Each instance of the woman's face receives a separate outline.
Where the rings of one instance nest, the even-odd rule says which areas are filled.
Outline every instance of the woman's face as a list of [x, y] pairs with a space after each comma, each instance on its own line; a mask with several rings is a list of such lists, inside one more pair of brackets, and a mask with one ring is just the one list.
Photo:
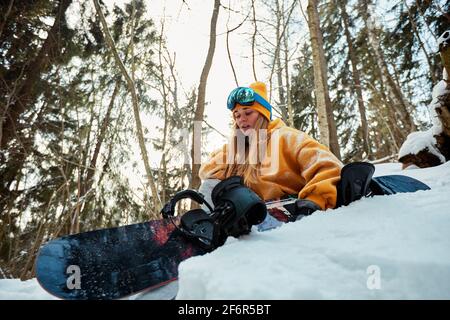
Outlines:
[[250, 130], [254, 128], [257, 120], [258, 118], [258, 112], [254, 110], [249, 108], [243, 107], [233, 112], [233, 116], [236, 123], [239, 128], [244, 135], [249, 135], [251, 131]]

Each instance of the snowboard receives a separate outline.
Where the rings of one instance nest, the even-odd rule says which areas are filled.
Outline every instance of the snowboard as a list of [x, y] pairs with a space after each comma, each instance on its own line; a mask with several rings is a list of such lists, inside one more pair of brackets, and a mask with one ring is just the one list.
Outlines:
[[[103, 229], [65, 236], [49, 241], [39, 251], [36, 261], [36, 277], [39, 283], [47, 292], [61, 299], [119, 299], [145, 291], [151, 291], [178, 279], [178, 265], [184, 260], [191, 257], [205, 254], [207, 251], [177, 230], [174, 224], [167, 218], [113, 228]], [[289, 220], [290, 213], [285, 207], [295, 202], [294, 198], [285, 200], [266, 202], [268, 214], [264, 222], [256, 226], [257, 231], [266, 231], [277, 227]]]

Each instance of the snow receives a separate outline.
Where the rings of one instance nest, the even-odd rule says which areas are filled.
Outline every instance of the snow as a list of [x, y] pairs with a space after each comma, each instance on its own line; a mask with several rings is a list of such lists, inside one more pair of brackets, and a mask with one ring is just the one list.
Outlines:
[[[437, 43], [438, 48], [442, 48], [449, 45], [450, 43], [450, 30], [447, 30], [438, 38]], [[448, 80], [448, 74], [446, 69], [444, 67], [443, 72], [443, 80]]]
[[450, 44], [450, 30], [447, 30], [439, 37], [437, 41], [437, 47], [446, 46]]
[[0, 300], [52, 300], [56, 298], [49, 294], [43, 289], [41, 288], [36, 279], [33, 279], [25, 281], [20, 281], [20, 279], [0, 279]]
[[[450, 299], [450, 212], [448, 197], [450, 190], [450, 162], [432, 168], [401, 170], [401, 163], [377, 164], [375, 176], [390, 174], [403, 174], [419, 179], [430, 186], [432, 190], [362, 199], [346, 207], [316, 213], [297, 222], [283, 225], [276, 229], [260, 233], [254, 229], [251, 234], [239, 239], [230, 238], [225, 245], [212, 253], [188, 259], [179, 266], [179, 282], [157, 292], [137, 295], [130, 299], [168, 299], [172, 291], [178, 289], [177, 299]], [[53, 299], [38, 284], [35, 279], [24, 282], [16, 279], [0, 280], [0, 299]]]
[[297, 222], [284, 225], [277, 229], [263, 233], [254, 232], [242, 238], [229, 240], [222, 248], [204, 256], [191, 258], [179, 266], [179, 290], [177, 299], [450, 299], [450, 232], [450, 204], [447, 200], [450, 189], [450, 161], [438, 167], [401, 171], [401, 164], [389, 164], [377, 165], [377, 175], [392, 174], [402, 174], [417, 178], [431, 186], [432, 190], [362, 199], [345, 207], [314, 214]]
[[417, 154], [421, 151], [427, 149], [430, 153], [434, 155], [443, 163], [446, 161], [445, 158], [436, 147], [436, 140], [433, 135], [433, 131], [434, 130], [430, 129], [426, 131], [414, 132], [410, 133], [405, 141], [401, 147], [398, 154], [398, 159], [408, 154]]
[[433, 135], [439, 135], [442, 131], [442, 124], [439, 119], [437, 114], [436, 109], [441, 106], [440, 97], [446, 94], [450, 93], [447, 82], [444, 80], [439, 81], [433, 88], [432, 95], [432, 100], [428, 107], [429, 112], [432, 119], [432, 131]]
[[[204, 198], [206, 202], [213, 206], [213, 202], [211, 196], [212, 191], [214, 188], [220, 181], [219, 179], [208, 179], [203, 181], [199, 189], [198, 190], [200, 193], [204, 195]], [[209, 211], [208, 207], [204, 204], [200, 206], [202, 207], [201, 208], [206, 211], [209, 212]]]
[[436, 147], [436, 140], [434, 136], [439, 134], [443, 131], [442, 124], [435, 109], [441, 106], [440, 97], [450, 93], [450, 89], [448, 87], [448, 83], [444, 80], [442, 80], [433, 87], [432, 100], [428, 107], [429, 112], [432, 120], [432, 127], [426, 131], [414, 132], [409, 135], [399, 150], [398, 159], [408, 154], [417, 154], [422, 150], [428, 149], [428, 151], [438, 157], [441, 161], [441, 163], [445, 163], [445, 158]]

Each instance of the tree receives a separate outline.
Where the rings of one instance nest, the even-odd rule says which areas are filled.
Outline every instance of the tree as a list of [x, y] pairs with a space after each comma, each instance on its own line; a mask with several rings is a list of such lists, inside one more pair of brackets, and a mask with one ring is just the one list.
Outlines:
[[[13, 275], [25, 278], [32, 276], [35, 253], [41, 242], [53, 237], [69, 233], [114, 226], [124, 222], [141, 221], [148, 218], [145, 194], [142, 199], [130, 185], [129, 179], [123, 175], [122, 166], [130, 164], [133, 151], [129, 143], [135, 128], [130, 113], [126, 113], [128, 90], [123, 78], [117, 73], [115, 63], [105, 45], [99, 22], [93, 14], [91, 2], [78, 3], [80, 18], [76, 26], [69, 26], [65, 19], [67, 15], [62, 15], [60, 24], [61, 34], [56, 40], [56, 47], [62, 49], [51, 54], [57, 56], [37, 78], [35, 87], [36, 101], [30, 104], [28, 110], [19, 116], [20, 129], [1, 154], [3, 162], [0, 166], [1, 185], [0, 210], [0, 261], [4, 261]], [[44, 41], [40, 37], [52, 28], [55, 3], [43, 1], [28, 6], [23, 2], [14, 2], [6, 24], [2, 19], [0, 58], [2, 62], [2, 76], [11, 75], [1, 81], [8, 88], [14, 88], [14, 83], [19, 83], [22, 70], [35, 59], [36, 54]], [[151, 68], [152, 45], [155, 41], [152, 21], [144, 18], [145, 9], [143, 1], [138, 0], [125, 5], [125, 11], [115, 6], [109, 14], [112, 22], [110, 32], [125, 65], [136, 65], [138, 69], [136, 74], [144, 74], [141, 70]], [[149, 90], [137, 76], [135, 82], [137, 93], [140, 97], [142, 110], [147, 110], [155, 104], [144, 93]], [[131, 59], [130, 42], [134, 44], [139, 53]], [[51, 21], [50, 27], [42, 21]]]
[[364, 103], [361, 85], [361, 79], [360, 74], [358, 68], [358, 63], [355, 51], [353, 45], [353, 41], [352, 37], [350, 33], [349, 24], [349, 17], [347, 13], [345, 5], [346, 4], [343, 0], [341, 1], [337, 1], [340, 7], [340, 11], [342, 18], [343, 27], [344, 27], [345, 36], [348, 48], [348, 54], [352, 67], [353, 85], [357, 98], [358, 106], [361, 122], [362, 137], [364, 150], [366, 154], [366, 157], [371, 158], [371, 154], [369, 140], [368, 123], [367, 125], [366, 109]]
[[[20, 71], [20, 77], [14, 85], [5, 87], [2, 84], [2, 92], [9, 97], [7, 103], [3, 105], [1, 112], [2, 112], [0, 131], [0, 148], [4, 149], [12, 139], [16, 138], [20, 133], [22, 126], [19, 121], [22, 114], [31, 109], [32, 104], [36, 101], [39, 93], [37, 84], [41, 75], [49, 69], [54, 61], [58, 58], [61, 47], [58, 41], [62, 36], [62, 31], [66, 30], [64, 27], [65, 20], [64, 15], [72, 0], [60, 0], [58, 4], [54, 18], [53, 25], [47, 34], [47, 36], [38, 53], [32, 61], [22, 67]], [[13, 73], [19, 71], [12, 68], [2, 78], [9, 79], [15, 76]], [[17, 4], [12, 14], [19, 16], [20, 12]], [[11, 13], [13, 8], [11, 5], [7, 11]]]
[[134, 82], [132, 78], [129, 74], [118, 54], [116, 47], [108, 29], [106, 21], [99, 5], [98, 0], [93, 0], [94, 4], [105, 34], [106, 41], [109, 47], [122, 74], [126, 80], [127, 85], [132, 97], [133, 111], [135, 119], [137, 132], [137, 136], [141, 152], [142, 159], [144, 164], [149, 186], [151, 188], [154, 201], [154, 211], [159, 212], [162, 207], [162, 204], [158, 193], [157, 188], [149, 162], [147, 150], [145, 143], [139, 111], [139, 103]]
[[[220, 6], [220, 0], [214, 0], [214, 7], [211, 19], [210, 28], [210, 39], [208, 52], [205, 63], [203, 67], [198, 88], [197, 103], [194, 118], [194, 128], [192, 136], [192, 148], [191, 152], [192, 164], [192, 176], [190, 188], [198, 189], [200, 185], [200, 179], [198, 175], [200, 167], [201, 158], [201, 154], [200, 150], [202, 145], [201, 140], [201, 125], [203, 121], [205, 104], [206, 88], [208, 76], [211, 67], [215, 49], [216, 41], [216, 32], [217, 22]], [[200, 130], [200, 135], [196, 133]], [[195, 130], [199, 128], [199, 130]]]
[[402, 122], [405, 126], [405, 130], [409, 133], [417, 129], [416, 128], [412, 114], [413, 112], [412, 107], [403, 94], [402, 90], [389, 71], [387, 63], [380, 45], [377, 33], [377, 27], [376, 27], [373, 15], [373, 5], [372, 0], [365, 0], [365, 4], [363, 14], [365, 21], [370, 45], [377, 65], [381, 80], [387, 91], [390, 102], [395, 109]]
[[333, 153], [340, 159], [340, 150], [337, 138], [337, 134], [336, 127], [331, 105], [328, 89], [327, 65], [323, 49], [323, 41], [319, 17], [317, 9], [317, 0], [309, 0], [307, 8], [308, 20], [313, 58], [315, 93], [319, 122], [320, 140], [324, 145], [328, 146]]
[[315, 104], [313, 93], [314, 89], [314, 76], [312, 63], [311, 50], [310, 46], [305, 43], [301, 49], [298, 61], [294, 66], [294, 72], [291, 78], [292, 84], [291, 96], [294, 114], [293, 119], [294, 123], [294, 127], [309, 134], [315, 139], [319, 138], [318, 128], [316, 126], [317, 122], [317, 111]]

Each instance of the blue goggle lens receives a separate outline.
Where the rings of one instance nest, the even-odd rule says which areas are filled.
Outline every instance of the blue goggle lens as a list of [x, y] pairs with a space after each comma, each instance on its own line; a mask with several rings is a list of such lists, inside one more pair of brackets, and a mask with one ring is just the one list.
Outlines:
[[238, 87], [232, 91], [228, 97], [227, 102], [227, 108], [230, 110], [234, 109], [236, 103], [247, 106], [252, 105], [255, 101], [255, 99], [254, 90], [250, 88], [244, 87]]

